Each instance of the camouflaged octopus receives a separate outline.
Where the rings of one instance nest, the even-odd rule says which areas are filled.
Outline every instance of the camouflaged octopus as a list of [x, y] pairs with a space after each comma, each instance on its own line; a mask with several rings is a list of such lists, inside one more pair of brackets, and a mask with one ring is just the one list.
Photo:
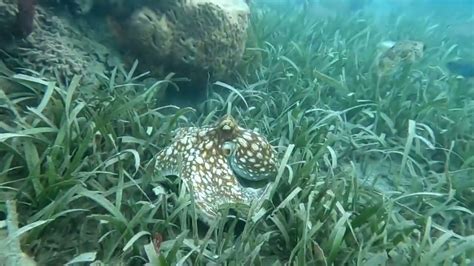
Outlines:
[[[231, 116], [224, 116], [215, 126], [198, 128], [194, 127], [181, 128], [176, 131], [172, 144], [167, 147], [157, 155], [155, 169], [165, 175], [176, 175], [181, 177], [187, 187], [193, 194], [196, 205], [201, 213], [201, 218], [208, 221], [216, 216], [220, 208], [228, 204], [249, 206], [253, 200], [260, 198], [268, 187], [269, 181], [275, 177], [277, 168], [276, 153], [273, 148], [263, 136], [251, 130], [240, 127]], [[247, 184], [264, 181], [264, 187], [255, 188]]]
[[417, 41], [406, 40], [402, 41], [394, 42], [387, 47], [388, 49], [377, 58], [376, 63], [377, 71], [379, 75], [387, 75], [391, 74], [395, 71], [400, 67], [407, 64], [412, 64], [414, 63], [423, 57], [426, 47], [424, 43]]

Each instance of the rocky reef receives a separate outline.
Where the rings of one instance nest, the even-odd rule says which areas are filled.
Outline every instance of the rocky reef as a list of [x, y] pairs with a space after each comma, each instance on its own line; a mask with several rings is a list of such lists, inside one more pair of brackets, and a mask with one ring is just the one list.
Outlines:
[[[249, 23], [249, 7], [245, 0], [214, 0], [136, 1], [114, 0], [101, 1], [87, 0], [72, 0], [42, 1], [35, 5], [36, 0], [0, 0], [0, 47], [3, 51], [0, 56], [6, 65], [12, 68], [27, 68], [52, 77], [68, 80], [75, 74], [82, 74], [93, 80], [91, 73], [103, 72], [115, 64], [139, 59], [141, 67], [159, 76], [173, 72], [181, 76], [193, 79], [224, 78], [231, 72], [241, 59], [245, 47], [247, 27]], [[33, 9], [21, 10], [22, 5], [30, 7], [25, 4], [33, 4]], [[111, 60], [119, 55], [121, 60]], [[16, 34], [21, 25], [21, 34]], [[17, 20], [21, 16], [22, 25]]]

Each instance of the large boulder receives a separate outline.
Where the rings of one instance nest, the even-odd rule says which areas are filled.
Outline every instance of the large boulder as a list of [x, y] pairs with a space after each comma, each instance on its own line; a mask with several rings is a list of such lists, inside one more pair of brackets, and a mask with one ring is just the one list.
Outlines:
[[221, 77], [233, 70], [240, 60], [244, 51], [247, 36], [246, 32], [249, 21], [249, 7], [245, 0], [176, 0], [169, 4], [155, 7], [149, 6], [141, 7], [135, 10], [125, 23], [123, 35], [118, 36], [140, 59], [150, 65], [162, 67], [167, 71], [171, 71], [192, 78], [201, 76], [207, 78], [209, 73], [215, 77]]

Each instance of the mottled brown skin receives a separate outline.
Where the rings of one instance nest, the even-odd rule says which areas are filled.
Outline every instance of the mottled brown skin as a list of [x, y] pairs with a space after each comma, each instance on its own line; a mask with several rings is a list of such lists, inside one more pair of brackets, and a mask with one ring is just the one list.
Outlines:
[[266, 141], [264, 137], [253, 131], [239, 127], [234, 119], [229, 116], [224, 116], [214, 127], [190, 128], [181, 128], [177, 130], [172, 144], [167, 147], [157, 155], [155, 168], [164, 175], [179, 175], [193, 195], [195, 203], [202, 214], [202, 218], [209, 220], [216, 217], [218, 209], [222, 206], [228, 204], [237, 204], [250, 205], [253, 200], [259, 198], [266, 188], [256, 189], [248, 188], [240, 184], [229, 162], [229, 158], [233, 158], [240, 168], [240, 173], [244, 174], [245, 178], [259, 180], [260, 176], [276, 174], [276, 153], [270, 144]]
[[26, 38], [33, 30], [35, 11], [36, 0], [17, 0], [18, 11], [17, 15], [16, 24], [16, 28], [14, 32], [16, 37], [22, 38]]
[[406, 41], [400, 41], [396, 43], [389, 49], [379, 57], [377, 64], [378, 73], [382, 75], [390, 73], [394, 71], [399, 67], [404, 64], [410, 64], [414, 63], [418, 60], [423, 57], [423, 54], [426, 47], [424, 43], [417, 41], [412, 41], [408, 40]]

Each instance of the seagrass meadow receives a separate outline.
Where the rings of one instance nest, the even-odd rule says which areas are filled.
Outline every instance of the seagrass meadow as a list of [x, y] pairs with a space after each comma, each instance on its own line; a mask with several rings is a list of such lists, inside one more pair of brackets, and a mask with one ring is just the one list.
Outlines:
[[[2, 66], [1, 75], [11, 86], [0, 89], [0, 209], [5, 217], [14, 202], [19, 228], [4, 240], [30, 256], [40, 265], [58, 265], [68, 263], [75, 265], [261, 265], [474, 265], [474, 89], [471, 81], [448, 73], [442, 66], [445, 59], [464, 56], [465, 50], [446, 35], [431, 17], [413, 20], [402, 17], [387, 22], [390, 27], [383, 29], [357, 13], [350, 18], [318, 19], [302, 10], [294, 10], [284, 14], [274, 11], [254, 10], [244, 59], [232, 79], [209, 84], [207, 99], [191, 108], [164, 104], [160, 99], [161, 91], [180, 87], [171, 74], [152, 85], [144, 85], [143, 80], [149, 74], [137, 72], [137, 62], [129, 69], [117, 68], [106, 75], [99, 75], [99, 87], [84, 86], [80, 76], [75, 76], [66, 84], [43, 78], [40, 73], [25, 70], [19, 75]], [[166, 178], [153, 170], [154, 156], [173, 138], [171, 131], [179, 127], [209, 125], [228, 112], [244, 127], [254, 129], [265, 135], [277, 151], [280, 164], [275, 182], [271, 186], [271, 197], [251, 205], [249, 220], [244, 223], [227, 214], [207, 226], [198, 221], [192, 198], [178, 179]], [[374, 73], [373, 64], [378, 43], [388, 39], [413, 39], [425, 42], [428, 46], [422, 59], [389, 77], [379, 77]]]

